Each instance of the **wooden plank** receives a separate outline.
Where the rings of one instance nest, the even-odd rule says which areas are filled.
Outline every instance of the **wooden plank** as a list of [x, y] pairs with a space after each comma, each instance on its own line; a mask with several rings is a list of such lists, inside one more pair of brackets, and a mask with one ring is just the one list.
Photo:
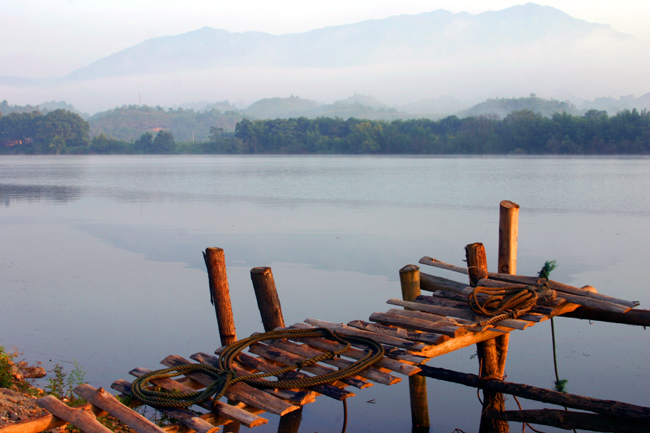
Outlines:
[[[293, 405], [272, 395], [252, 387], [244, 383], [240, 382], [229, 387], [226, 391], [225, 396], [229, 399], [235, 400], [277, 415], [283, 415], [293, 411], [299, 409], [299, 406]], [[165, 366], [170, 367], [188, 364], [192, 363], [179, 356], [171, 355], [160, 362]], [[189, 377], [205, 386], [209, 386], [214, 380], [208, 375], [203, 373], [192, 372], [185, 375]]]
[[[160, 408], [156, 409], [168, 416], [178, 420], [189, 429], [197, 432], [198, 433], [212, 433], [216, 428], [214, 425], [186, 409]], [[110, 387], [126, 395], [132, 395], [131, 390], [131, 383], [124, 381], [116, 381]], [[164, 389], [169, 390], [179, 388], [166, 386], [160, 381], [154, 381], [152, 382]], [[203, 407], [211, 409], [208, 405], [204, 403]], [[171, 382], [175, 382], [170, 379], [165, 379]]]
[[112, 431], [100, 423], [90, 409], [82, 408], [72, 408], [67, 406], [52, 395], [48, 395], [37, 400], [36, 403], [41, 407], [47, 410], [57, 417], [64, 420], [88, 433], [112, 433]]
[[[451, 326], [441, 322], [437, 323], [417, 318], [409, 317], [399, 314], [376, 312], [370, 316], [370, 320], [376, 322], [389, 325], [402, 327], [410, 329], [444, 334], [454, 338], [469, 332], [457, 326]], [[430, 355], [428, 351], [426, 355]]]
[[[215, 401], [211, 398], [198, 405], [228, 420], [236, 421], [250, 428], [269, 423], [266, 419], [258, 416], [253, 412], [260, 412], [259, 409], [248, 406], [244, 407], [233, 406], [220, 401]], [[153, 380], [152, 383], [166, 390], [182, 392], [191, 392], [196, 390], [170, 378]], [[128, 373], [138, 378], [152, 371], [144, 368], [138, 368], [131, 371]], [[122, 383], [120, 386], [120, 391], [125, 392], [123, 387], [127, 384]], [[130, 394], [130, 384], [127, 392]], [[219, 423], [224, 424], [225, 422]]]
[[[295, 365], [298, 361], [303, 361], [306, 357], [299, 356], [276, 347], [258, 343], [249, 346], [249, 350], [253, 353], [268, 359], [279, 362], [286, 365]], [[315, 375], [323, 375], [336, 372], [338, 370], [319, 364], [314, 364], [301, 369]], [[373, 384], [357, 376], [353, 376], [343, 379], [341, 379], [340, 382], [362, 389], [373, 386]]]
[[442, 290], [446, 291], [461, 292], [469, 286], [465, 283], [459, 282], [441, 277], [432, 275], [426, 273], [420, 272], [420, 282], [421, 290], [425, 290], [430, 292], [434, 292]]
[[162, 429], [138, 413], [135, 412], [121, 403], [113, 396], [102, 388], [97, 389], [87, 384], [80, 384], [74, 388], [74, 392], [95, 406], [100, 407], [114, 417], [120, 420], [125, 424], [134, 430], [140, 433], [165, 433]]
[[[305, 404], [316, 402], [316, 393], [313, 391], [305, 389], [300, 390], [298, 389], [279, 389], [270, 388], [263, 390], [278, 397], [289, 401], [294, 404], [301, 406]], [[190, 358], [200, 363], [212, 365], [218, 368], [218, 358], [207, 354], [198, 353], [190, 356]], [[246, 370], [236, 363], [233, 366], [238, 375], [247, 375], [251, 373], [251, 371]]]
[[466, 267], [461, 267], [449, 264], [444, 262], [437, 259], [425, 256], [419, 260], [419, 263], [455, 272], [465, 274], [467, 275], [468, 272]]
[[[386, 302], [389, 304], [407, 307], [415, 310], [443, 316], [450, 316], [455, 318], [466, 319], [474, 322], [478, 322], [491, 319], [490, 317], [476, 314], [471, 309], [467, 308], [462, 309], [422, 303], [418, 302], [409, 302], [396, 299], [390, 299]], [[499, 326], [521, 330], [534, 325], [534, 323], [522, 320], [508, 319], [493, 323], [495, 326]]]
[[[306, 359], [322, 355], [324, 351], [316, 349], [304, 344], [298, 344], [283, 340], [274, 340], [269, 342], [269, 345], [306, 358]], [[389, 374], [381, 371], [371, 366], [358, 373], [359, 376], [385, 385], [392, 385], [401, 381], [401, 378]], [[354, 362], [337, 357], [324, 360], [320, 362], [337, 367], [340, 369], [344, 369], [352, 365]], [[341, 356], [347, 356], [344, 352]]]
[[408, 350], [412, 352], [417, 352], [424, 351], [427, 347], [426, 345], [401, 338], [394, 337], [387, 335], [364, 331], [350, 327], [341, 323], [334, 323], [312, 318], [307, 318], [305, 322], [318, 327], [322, 327], [334, 330], [343, 334], [354, 335], [371, 338], [382, 344], [394, 346]]
[[399, 315], [405, 317], [414, 318], [427, 321], [446, 330], [445, 333], [450, 332], [445, 334], [454, 337], [450, 333], [455, 331], [455, 336], [458, 336], [468, 332], [468, 327], [472, 326], [474, 332], [482, 331], [493, 326], [491, 325], [484, 325], [482, 326], [475, 322], [463, 319], [458, 319], [442, 315], [439, 315], [421, 311], [403, 309], [390, 309], [386, 313]]
[[414, 331], [402, 328], [393, 327], [359, 320], [348, 322], [348, 325], [356, 328], [372, 332], [394, 336], [400, 338], [405, 338], [414, 341], [418, 341], [432, 345], [439, 344], [449, 339], [450, 337], [442, 334], [423, 332]]
[[[423, 295], [417, 298], [415, 302], [425, 304], [457, 309], [465, 311], [477, 315], [471, 309], [468, 304], [467, 297], [450, 292], [441, 291], [428, 295]], [[548, 317], [537, 313], [533, 313], [534, 309], [529, 312], [515, 319], [519, 321], [531, 322], [531, 325], [548, 319]]]
[[[384, 357], [381, 360], [374, 364], [374, 366], [383, 368], [409, 376], [416, 374], [420, 371], [419, 367], [411, 364]], [[297, 340], [307, 344], [310, 346], [328, 350], [340, 350], [343, 346], [343, 345], [335, 341], [323, 338], [302, 338]], [[359, 359], [363, 358], [367, 353], [363, 350], [352, 347], [350, 347], [343, 355], [348, 358]]]
[[[274, 372], [282, 368], [281, 365], [272, 363], [262, 358], [254, 357], [244, 353], [240, 353], [237, 358], [241, 363], [259, 371]], [[340, 387], [335, 386], [331, 384], [316, 385], [312, 389], [316, 392], [331, 398], [341, 401], [347, 398], [355, 396], [355, 394]], [[289, 379], [306, 378], [310, 376], [300, 372], [290, 371], [283, 374], [281, 377]]]

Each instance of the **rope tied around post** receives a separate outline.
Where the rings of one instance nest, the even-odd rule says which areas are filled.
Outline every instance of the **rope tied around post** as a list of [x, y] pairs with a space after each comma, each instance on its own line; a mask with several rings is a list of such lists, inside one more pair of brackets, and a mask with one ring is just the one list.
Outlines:
[[[282, 389], [307, 388], [343, 379], [357, 374], [382, 359], [384, 355], [384, 349], [381, 344], [370, 338], [342, 334], [326, 328], [316, 328], [312, 329], [298, 329], [276, 330], [263, 333], [238, 341], [226, 347], [219, 357], [218, 367], [201, 363], [177, 366], [148, 373], [136, 379], [131, 386], [131, 392], [134, 398], [153, 407], [184, 408], [201, 403], [213, 397], [213, 406], [225, 393], [228, 387], [238, 382], [244, 382], [254, 387]], [[271, 373], [254, 373], [238, 376], [232, 365], [238, 354], [250, 345], [264, 340], [294, 338], [313, 338], [322, 337], [333, 339], [343, 345], [342, 349], [326, 351], [322, 354], [285, 367]], [[351, 343], [366, 345], [368, 349], [363, 357], [346, 368], [324, 375], [293, 379], [266, 380], [267, 377], [278, 376], [289, 371], [297, 370], [340, 355], [351, 347]], [[203, 390], [192, 392], [168, 392], [160, 389], [151, 381], [179, 376], [192, 372], [205, 373], [213, 377], [214, 381]]]
[[556, 292], [548, 287], [548, 281], [536, 286], [491, 288], [479, 286], [475, 287], [469, 296], [468, 303], [471, 309], [478, 314], [491, 317], [490, 319], [480, 322], [479, 325], [484, 326], [506, 319], [516, 319], [531, 310], [537, 303], [540, 298], [551, 301], [556, 298]]

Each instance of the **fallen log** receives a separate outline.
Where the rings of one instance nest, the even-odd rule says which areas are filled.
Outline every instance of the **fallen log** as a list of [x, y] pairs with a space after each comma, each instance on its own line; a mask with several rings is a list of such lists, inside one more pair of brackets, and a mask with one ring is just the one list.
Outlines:
[[450, 370], [422, 365], [420, 375], [482, 389], [487, 389], [537, 401], [583, 410], [599, 413], [605, 415], [636, 419], [650, 422], [650, 408], [609, 400], [602, 400], [571, 394], [552, 391], [527, 385], [495, 380], [482, 380], [476, 375], [457, 372]]

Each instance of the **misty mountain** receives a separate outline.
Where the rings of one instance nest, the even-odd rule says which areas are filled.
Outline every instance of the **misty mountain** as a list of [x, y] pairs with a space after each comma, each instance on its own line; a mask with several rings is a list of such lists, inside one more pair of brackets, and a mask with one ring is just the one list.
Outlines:
[[459, 58], [477, 54], [513, 52], [531, 49], [538, 50], [558, 45], [570, 47], [596, 34], [622, 42], [630, 38], [605, 25], [588, 23], [574, 18], [556, 9], [530, 3], [496, 12], [487, 12], [476, 15], [465, 13], [455, 14], [442, 10], [414, 15], [404, 15], [346, 25], [329, 27], [302, 33], [275, 36], [258, 32], [233, 33], [208, 27], [184, 34], [151, 39], [95, 62], [68, 75], [67, 79], [91, 79], [129, 75], [156, 74], [167, 74], [175, 71], [221, 67], [263, 66], [267, 67], [338, 68], [390, 63], [421, 61], [437, 61], [448, 58]]
[[547, 100], [532, 94], [528, 98], [502, 98], [490, 99], [465, 110], [460, 111], [457, 116], [462, 118], [467, 117], [475, 117], [488, 115], [492, 115], [498, 118], [504, 118], [513, 111], [528, 110], [541, 114], [546, 117], [550, 117], [556, 113], [565, 113], [579, 115], [579, 110], [572, 103], [567, 101]]
[[[84, 111], [94, 112], [121, 105], [178, 106], [189, 101], [232, 101], [239, 108], [256, 101], [294, 95], [328, 106], [313, 105], [311, 115], [330, 115], [344, 117], [356, 111], [351, 106], [372, 107], [372, 112], [397, 119], [390, 106], [411, 115], [421, 113], [432, 118], [466, 109], [470, 104], [461, 101], [480, 101], [492, 98], [513, 98], [534, 93], [544, 98], [589, 100], [606, 95], [646, 94], [650, 89], [650, 60], [646, 43], [618, 32], [609, 26], [576, 19], [555, 8], [530, 4], [475, 15], [441, 10], [414, 15], [403, 15], [285, 35], [274, 35], [258, 32], [235, 33], [207, 27], [183, 34], [151, 39], [106, 57], [53, 82], [11, 86], [0, 81], [0, 86], [5, 98], [26, 100], [28, 92], [35, 99], [66, 99]], [[334, 107], [332, 101], [342, 101], [350, 95], [372, 95], [388, 105], [383, 108], [359, 101]], [[287, 115], [300, 110], [283, 101], [281, 111]]]

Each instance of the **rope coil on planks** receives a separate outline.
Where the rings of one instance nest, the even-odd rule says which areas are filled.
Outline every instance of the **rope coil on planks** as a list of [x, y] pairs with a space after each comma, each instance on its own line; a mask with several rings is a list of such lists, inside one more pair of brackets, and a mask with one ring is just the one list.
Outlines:
[[[371, 366], [384, 356], [384, 349], [382, 345], [370, 338], [342, 334], [325, 328], [315, 328], [313, 329], [299, 329], [277, 330], [256, 335], [236, 342], [226, 347], [219, 357], [218, 367], [205, 364], [188, 364], [150, 372], [136, 379], [131, 386], [131, 394], [139, 401], [154, 407], [185, 408], [205, 401], [212, 397], [214, 405], [224, 394], [229, 386], [241, 381], [258, 388], [273, 388], [280, 389], [307, 388], [332, 382], [352, 376]], [[239, 353], [252, 344], [266, 340], [292, 338], [312, 338], [323, 337], [332, 339], [344, 345], [343, 349], [326, 351], [321, 355], [304, 360], [271, 373], [260, 373], [238, 376], [232, 365]], [[368, 347], [365, 356], [344, 369], [318, 376], [285, 380], [281, 379], [270, 381], [265, 378], [300, 369], [340, 355], [350, 347], [352, 343], [359, 343]], [[152, 381], [184, 375], [191, 372], [206, 373], [215, 379], [210, 385], [200, 391], [182, 393], [164, 391], [155, 386]]]
[[549, 300], [554, 300], [556, 296], [556, 292], [550, 289], [547, 282], [538, 286], [491, 288], [478, 286], [473, 289], [468, 299], [468, 304], [473, 311], [479, 314], [492, 317], [490, 319], [480, 322], [479, 325], [483, 326], [497, 322], [505, 319], [515, 319], [526, 313], [535, 306], [540, 297]]

